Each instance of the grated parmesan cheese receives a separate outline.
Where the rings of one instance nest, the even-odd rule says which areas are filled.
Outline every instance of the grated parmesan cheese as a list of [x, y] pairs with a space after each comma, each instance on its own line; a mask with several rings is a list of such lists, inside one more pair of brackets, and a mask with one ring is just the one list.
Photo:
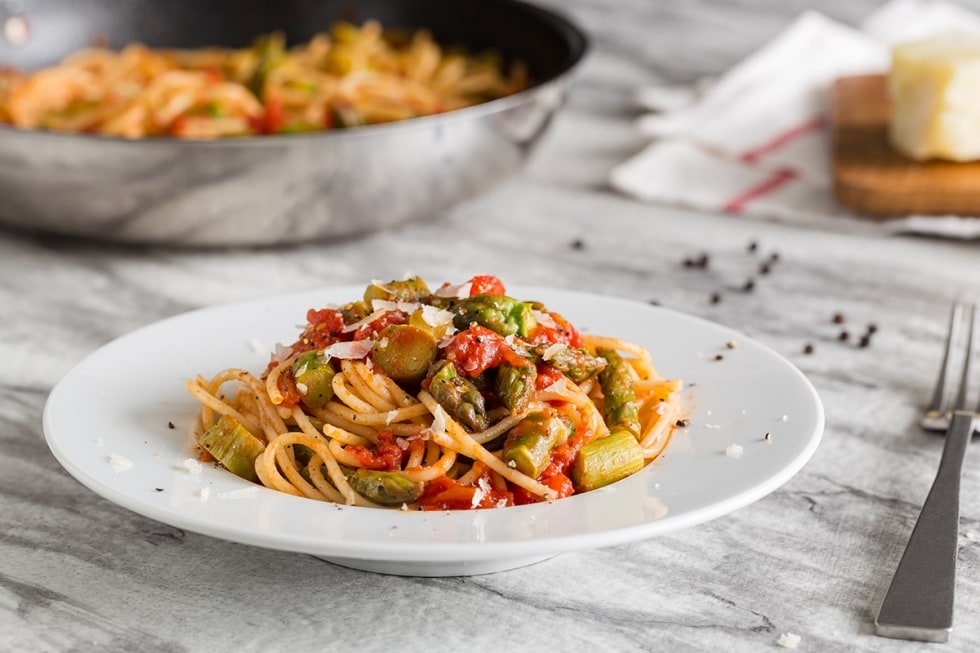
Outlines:
[[228, 491], [221, 492], [216, 496], [220, 499], [231, 500], [246, 499], [252, 497], [258, 493], [258, 487], [246, 487]]
[[568, 387], [566, 383], [566, 377], [562, 376], [559, 379], [543, 389], [543, 392], [554, 392], [558, 393], [567, 391]]
[[429, 305], [423, 305], [421, 309], [421, 314], [423, 321], [435, 328], [446, 326], [452, 324], [454, 317], [452, 312]]
[[471, 507], [474, 508], [478, 507], [482, 501], [489, 493], [491, 488], [488, 481], [485, 477], [481, 477], [478, 481], [471, 503]]
[[374, 299], [371, 303], [373, 311], [381, 310], [386, 312], [395, 311], [402, 311], [409, 314], [413, 313], [418, 310], [422, 305], [418, 302], [394, 301], [378, 299]]
[[388, 311], [383, 309], [379, 309], [372, 312], [372, 313], [358, 321], [343, 327], [342, 332], [347, 333], [355, 331], [362, 326], [367, 325], [385, 315]]
[[801, 636], [789, 632], [780, 634], [780, 635], [776, 642], [778, 646], [788, 649], [797, 649], [799, 644], [801, 641]]
[[731, 444], [725, 449], [725, 455], [736, 459], [740, 458], [743, 454], [744, 449], [741, 445], [735, 444]]
[[470, 281], [467, 281], [462, 284], [456, 285], [445, 285], [436, 290], [433, 294], [438, 297], [462, 299], [469, 297], [472, 285]]
[[532, 313], [539, 324], [549, 328], [558, 328], [558, 325], [550, 314], [539, 310], [533, 310]]
[[276, 343], [272, 356], [272, 361], [277, 364], [287, 359], [291, 354], [291, 348], [286, 346], [281, 343]]
[[199, 461], [192, 458], [188, 458], [183, 461], [182, 466], [189, 474], [194, 475], [198, 475], [202, 473], [203, 467]]
[[546, 361], [551, 361], [558, 355], [567, 348], [567, 344], [561, 343], [555, 343], [545, 349], [542, 353], [542, 359]]
[[438, 407], [433, 416], [433, 420], [429, 430], [435, 432], [446, 432], [447, 424], [445, 411], [441, 407]]
[[204, 502], [209, 499], [211, 490], [210, 486], [206, 486], [201, 488], [198, 494], [201, 501]]
[[130, 460], [116, 453], [111, 453], [108, 459], [110, 465], [115, 472], [123, 472], [131, 470], [135, 464]]
[[265, 347], [259, 340], [255, 339], [251, 339], [248, 343], [251, 349], [255, 353], [263, 353], [267, 351]]
[[305, 396], [308, 392], [308, 386], [305, 384], [297, 381], [296, 386], [297, 390], [300, 394]]
[[325, 358], [352, 359], [358, 359], [363, 358], [372, 350], [374, 343], [370, 340], [356, 340], [349, 342], [335, 342], [323, 350], [323, 354]]

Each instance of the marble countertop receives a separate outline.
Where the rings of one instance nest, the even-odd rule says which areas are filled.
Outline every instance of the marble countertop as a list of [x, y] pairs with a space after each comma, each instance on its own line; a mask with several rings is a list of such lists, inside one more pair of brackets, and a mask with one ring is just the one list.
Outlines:
[[[253, 251], [191, 251], [125, 248], [0, 230], [0, 649], [11, 651], [103, 651], [456, 650], [773, 651], [782, 632], [801, 635], [800, 651], [975, 651], [980, 646], [980, 459], [970, 450], [962, 482], [961, 540], [954, 633], [946, 646], [884, 640], [873, 635], [872, 620], [937, 468], [942, 442], [915, 424], [937, 369], [949, 302], [959, 296], [980, 297], [980, 260], [975, 243], [809, 229], [638, 203], [607, 189], [607, 171], [642, 146], [632, 129], [634, 88], [651, 80], [684, 83], [725, 70], [810, 7], [854, 24], [876, 7], [872, 1], [688, 0], [578, 0], [562, 4], [596, 40], [568, 104], [521, 176], [439, 219], [343, 242]], [[483, 576], [428, 579], [377, 575], [334, 566], [315, 558], [230, 543], [145, 519], [88, 491], [59, 466], [44, 442], [40, 418], [49, 390], [74, 364], [111, 339], [152, 322], [193, 308], [325, 285], [360, 284], [370, 278], [396, 278], [411, 270], [435, 279], [466, 279], [475, 269], [500, 272], [510, 283], [559, 286], [648, 301], [725, 324], [763, 342], [796, 364], [815, 385], [826, 408], [824, 441], [808, 465], [780, 490], [725, 517], [652, 540], [604, 549], [564, 554], [530, 567]], [[780, 264], [749, 293], [725, 293], [717, 304], [709, 296], [746, 273], [746, 247], [754, 240], [762, 252], [779, 252]], [[832, 316], [840, 311], [856, 331], [873, 322], [879, 329], [867, 349], [840, 342]], [[685, 256], [709, 253], [711, 269], [697, 272], [681, 265]]]

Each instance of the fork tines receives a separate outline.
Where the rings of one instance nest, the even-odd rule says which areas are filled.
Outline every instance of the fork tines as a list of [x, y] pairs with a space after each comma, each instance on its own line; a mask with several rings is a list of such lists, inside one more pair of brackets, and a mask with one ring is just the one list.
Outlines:
[[[952, 411], [956, 409], [967, 409], [966, 401], [973, 349], [976, 306], [970, 303], [956, 302], [951, 309], [944, 351], [940, 370], [931, 401], [920, 423], [924, 429], [936, 431], [944, 431], [948, 428]], [[952, 393], [948, 383], [951, 372], [951, 359], [955, 357], [953, 352], [965, 349], [955, 403], [952, 399]], [[964, 321], [967, 325], [965, 335], [961, 336]]]

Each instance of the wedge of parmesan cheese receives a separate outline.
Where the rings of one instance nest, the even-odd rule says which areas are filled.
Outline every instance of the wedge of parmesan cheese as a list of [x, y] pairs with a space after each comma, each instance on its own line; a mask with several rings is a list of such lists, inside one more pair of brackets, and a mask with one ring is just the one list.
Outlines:
[[888, 87], [892, 110], [889, 126], [889, 137], [892, 144], [899, 152], [915, 160], [940, 159], [955, 161], [980, 160], [980, 37], [962, 34], [946, 34], [895, 46], [892, 51], [892, 63], [888, 78]]

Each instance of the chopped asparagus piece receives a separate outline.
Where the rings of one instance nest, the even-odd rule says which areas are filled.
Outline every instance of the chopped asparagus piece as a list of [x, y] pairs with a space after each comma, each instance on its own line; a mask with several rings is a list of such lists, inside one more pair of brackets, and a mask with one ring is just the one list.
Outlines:
[[345, 474], [353, 489], [366, 498], [382, 505], [398, 505], [415, 501], [422, 495], [422, 485], [411, 480], [402, 473], [394, 471], [379, 471], [364, 469], [345, 469]]
[[484, 397], [473, 383], [458, 374], [452, 362], [444, 361], [431, 377], [428, 391], [447, 412], [453, 418], [474, 432], [485, 430], [488, 424]]
[[550, 462], [550, 455], [553, 448], [567, 440], [570, 430], [568, 423], [550, 411], [532, 413], [522, 420], [509, 431], [503, 447], [503, 460], [531, 478], [538, 478]]
[[599, 374], [600, 385], [604, 395], [603, 416], [611, 432], [622, 428], [628, 431], [638, 438], [640, 433], [639, 408], [629, 370], [629, 364], [613, 349], [599, 349], [597, 354], [606, 360], [607, 365]]
[[387, 283], [373, 283], [365, 289], [363, 300], [369, 304], [373, 300], [416, 302], [430, 297], [431, 293], [424, 280], [420, 276], [402, 280], [394, 280]]
[[311, 408], [321, 408], [327, 404], [333, 396], [332, 383], [335, 371], [331, 364], [317, 351], [310, 351], [302, 354], [294, 361], [292, 369], [294, 378], [300, 391], [301, 402]]
[[253, 45], [253, 49], [257, 56], [257, 63], [246, 83], [246, 87], [259, 99], [264, 99], [265, 84], [270, 72], [282, 63], [285, 53], [285, 37], [280, 31], [258, 37]]
[[576, 383], [581, 383], [606, 368], [607, 363], [604, 358], [591, 355], [586, 349], [568, 346], [558, 347], [546, 344], [535, 347], [535, 353], [543, 358], [545, 352], [549, 351], [549, 357], [545, 361], [560, 371], [571, 380]]
[[357, 301], [348, 303], [342, 306], [339, 310], [345, 324], [353, 324], [368, 316], [371, 312], [370, 304], [362, 300]]
[[504, 363], [497, 368], [495, 383], [495, 390], [502, 404], [513, 413], [523, 412], [527, 407], [535, 388], [535, 383], [537, 376], [536, 367], [532, 364], [517, 367]]
[[434, 336], [428, 331], [409, 325], [390, 325], [381, 331], [372, 354], [374, 361], [387, 376], [399, 383], [417, 383], [424, 378], [429, 367], [434, 361], [438, 352], [438, 346]]
[[255, 469], [255, 461], [265, 448], [265, 444], [253, 435], [233, 417], [221, 416], [215, 424], [198, 437], [198, 444], [207, 451], [223, 466], [236, 475], [252, 482], [258, 481]]
[[643, 451], [633, 434], [625, 430], [620, 430], [606, 437], [595, 440], [585, 445], [579, 451], [571, 468], [571, 478], [576, 491], [583, 492], [605, 486], [640, 471], [644, 465]]
[[529, 305], [504, 295], [484, 295], [474, 296], [464, 299], [454, 306], [453, 311], [455, 312], [454, 325], [462, 331], [475, 322], [503, 336], [516, 335], [527, 337], [537, 324]]

